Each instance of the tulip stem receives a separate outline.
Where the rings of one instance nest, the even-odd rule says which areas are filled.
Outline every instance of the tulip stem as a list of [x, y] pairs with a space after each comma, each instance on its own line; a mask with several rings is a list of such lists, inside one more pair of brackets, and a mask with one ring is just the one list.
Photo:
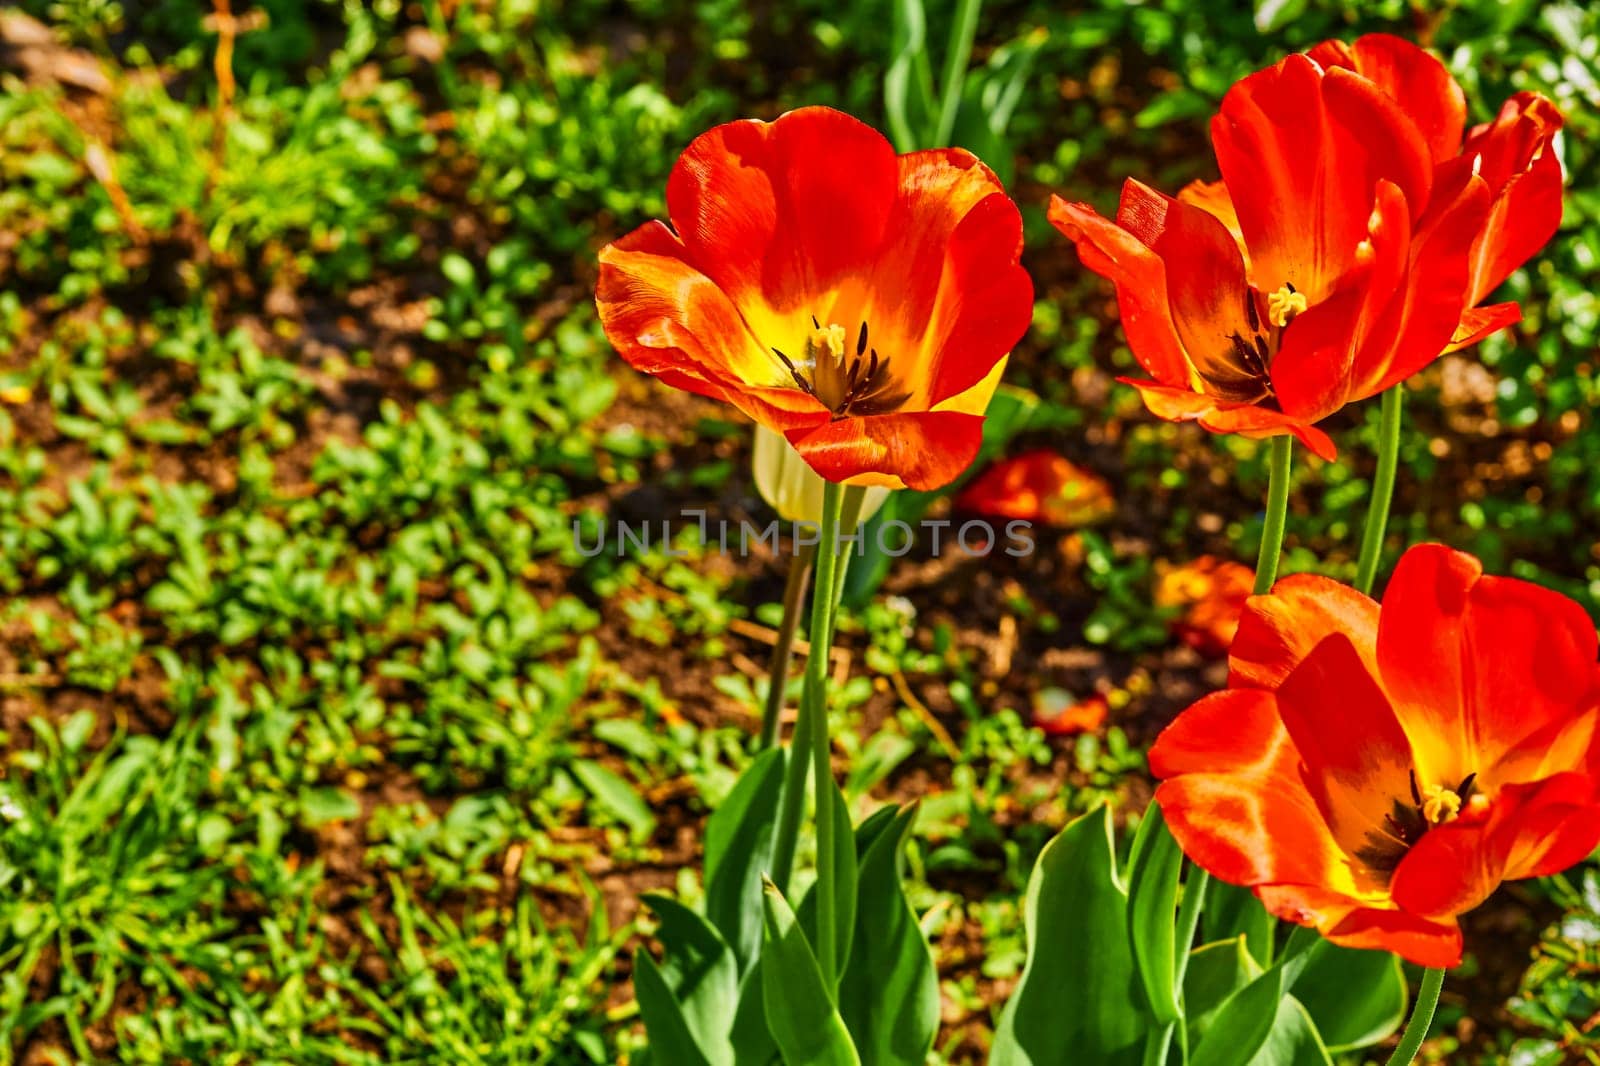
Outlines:
[[838, 600], [837, 581], [841, 559], [839, 536], [844, 487], [827, 481], [824, 491], [820, 543], [817, 555], [816, 588], [825, 594], [813, 597], [810, 640], [807, 658], [802, 714], [809, 712], [812, 719], [809, 733], [812, 749], [817, 856], [817, 881], [814, 891], [817, 897], [817, 958], [825, 988], [833, 990], [837, 977], [837, 910], [835, 856], [835, 807], [827, 710], [827, 675]]
[[787, 892], [794, 860], [809, 771], [814, 779], [817, 850], [817, 941], [814, 946], [822, 973], [831, 989], [837, 976], [837, 921], [834, 806], [827, 713], [826, 683], [837, 603], [837, 575], [841, 565], [840, 534], [843, 487], [830, 481], [824, 488], [815, 580], [804, 686], [785, 777], [774, 844], [771, 878], [780, 891]]
[[1383, 548], [1397, 472], [1404, 385], [1398, 384], [1383, 393], [1381, 404], [1381, 423], [1377, 466], [1362, 541], [1357, 569], [1356, 588], [1364, 594], [1370, 594], [1376, 575]]
[[1258, 595], [1269, 592], [1276, 581], [1287, 519], [1287, 505], [1290, 485], [1292, 437], [1281, 435], [1273, 438], [1271, 443], [1269, 492], [1253, 590]]
[[1413, 1062], [1428, 1032], [1437, 1007], [1445, 971], [1441, 968], [1428, 968], [1424, 972], [1413, 1008], [1413, 1012], [1399, 1043], [1388, 1061], [1388, 1066], [1406, 1066]]
[[790, 560], [783, 598], [783, 614], [769, 664], [769, 686], [762, 719], [758, 750], [765, 751], [776, 743], [782, 710], [784, 705], [790, 666], [796, 634], [807, 591], [814, 549], [809, 545], [796, 551]]

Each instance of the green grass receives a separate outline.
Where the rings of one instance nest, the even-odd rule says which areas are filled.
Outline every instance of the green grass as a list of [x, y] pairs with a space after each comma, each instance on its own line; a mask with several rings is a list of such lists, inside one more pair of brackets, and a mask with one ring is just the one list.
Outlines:
[[[780, 584], [764, 562], [731, 567], [704, 550], [581, 558], [571, 523], [705, 503], [734, 516], [751, 507], [743, 433], [710, 408], [646, 388], [608, 352], [591, 307], [597, 247], [663, 209], [664, 179], [680, 147], [712, 122], [831, 102], [880, 125], [889, 22], [860, 7], [809, 0], [757, 16], [735, 2], [423, 4], [263, 3], [271, 19], [238, 40], [238, 92], [216, 157], [214, 43], [194, 4], [29, 0], [23, 5], [105, 66], [112, 88], [102, 97], [0, 77], [0, 1025], [0, 1062], [609, 1063], [639, 1044], [624, 959], [648, 925], [630, 901], [643, 888], [696, 894], [697, 828], [742, 768], [761, 685], [734, 661], [763, 654], [734, 622], [770, 623]], [[1421, 22], [1398, 2], [1293, 5], [1280, 34], [1185, 4], [995, 2], [979, 27], [978, 60], [1035, 26], [1048, 31], [1010, 131], [1041, 305], [1013, 378], [1044, 397], [1038, 436], [1117, 471], [1121, 515], [1099, 530], [1045, 544], [1069, 576], [1055, 589], [1025, 581], [972, 620], [923, 585], [892, 586], [842, 625], [856, 668], [840, 702], [851, 800], [923, 791], [912, 899], [946, 948], [944, 1061], [969, 1061], [1022, 954], [1018, 899], [1034, 854], [1068, 816], [1108, 798], [1137, 809], [1148, 726], [1055, 742], [1027, 726], [1029, 677], [998, 683], [981, 632], [1009, 613], [1031, 663], [1053, 648], [1099, 655], [1072, 683], [1107, 687], [1128, 724], [1171, 682], [1165, 619], [1149, 604], [1153, 558], [1249, 548], [1265, 478], [1264, 453], [1150, 422], [1124, 394], [1091, 387], [1131, 365], [1101, 290], [1042, 221], [1047, 188], [1108, 204], [1127, 173], [1172, 186], [1207, 172], [1203, 121], [1232, 78], [1322, 35]], [[1430, 375], [1416, 397], [1390, 557], [1405, 539], [1446, 537], [1501, 569], [1591, 594], [1599, 589], [1600, 454], [1593, 423], [1600, 205], [1595, 190], [1600, 16], [1579, 6], [1470, 2], [1438, 21], [1433, 39], [1465, 81], [1477, 117], [1514, 88], [1542, 87], [1567, 108], [1568, 221], [1549, 251], [1509, 283], [1530, 324], [1480, 353], [1496, 385], [1453, 460], [1429, 450], [1461, 408]], [[1531, 1065], [1598, 1051], [1594, 869], [1535, 890], [1559, 916], [1486, 1044]], [[1288, 566], [1344, 572], [1365, 496], [1377, 410], [1339, 426], [1346, 459], [1300, 475]], [[1433, 498], [1426, 485], [1467, 470], [1477, 484], [1467, 500]], [[107, 154], [135, 225], [85, 158], [95, 144]], [[901, 673], [924, 710], [872, 681]], [[1110, 422], [1121, 434], [1091, 441], [1084, 428]], [[1237, 488], [1211, 479], [1238, 464]]]

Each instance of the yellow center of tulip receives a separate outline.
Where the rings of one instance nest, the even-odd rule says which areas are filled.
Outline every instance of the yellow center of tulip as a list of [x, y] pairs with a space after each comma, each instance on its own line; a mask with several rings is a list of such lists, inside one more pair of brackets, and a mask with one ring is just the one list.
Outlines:
[[1436, 785], [1427, 787], [1423, 793], [1421, 809], [1425, 819], [1431, 824], [1437, 825], [1452, 821], [1459, 815], [1463, 801], [1457, 792]]
[[836, 419], [888, 413], [897, 409], [910, 396], [908, 391], [894, 391], [895, 380], [888, 371], [889, 359], [880, 357], [876, 348], [870, 347], [868, 324], [862, 321], [852, 349], [847, 328], [836, 323], [823, 324], [813, 315], [810, 330], [805, 336], [802, 358], [796, 362], [775, 346], [771, 348], [799, 388], [813, 396], [830, 410]]
[[1281, 328], [1286, 326], [1296, 315], [1305, 311], [1308, 307], [1307, 297], [1295, 289], [1292, 283], [1287, 283], [1268, 296], [1268, 319], [1275, 326]]

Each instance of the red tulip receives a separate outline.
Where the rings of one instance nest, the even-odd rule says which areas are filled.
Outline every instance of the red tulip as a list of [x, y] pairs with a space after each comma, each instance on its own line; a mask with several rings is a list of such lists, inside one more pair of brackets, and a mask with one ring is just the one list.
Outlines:
[[1182, 614], [1173, 621], [1172, 630], [1184, 643], [1205, 655], [1219, 658], [1226, 655], [1237, 630], [1241, 614], [1252, 592], [1255, 572], [1249, 566], [1209, 555], [1204, 555], [1186, 564], [1160, 570], [1154, 597], [1157, 607], [1182, 609]]
[[1330, 41], [1241, 80], [1228, 93], [1210, 127], [1223, 181], [1189, 186], [1175, 200], [1133, 179], [1126, 181], [1114, 223], [1087, 206], [1053, 198], [1050, 220], [1075, 243], [1083, 263], [1114, 282], [1129, 347], [1153, 380], [1132, 380], [1153, 413], [1169, 420], [1195, 420], [1209, 430], [1258, 437], [1292, 433], [1325, 459], [1335, 457], [1334, 445], [1315, 422], [1409, 377], [1443, 353], [1469, 345], [1521, 318], [1517, 304], [1477, 305], [1554, 234], [1561, 216], [1561, 170], [1550, 142], [1563, 122], [1553, 103], [1534, 93], [1519, 93], [1506, 103], [1494, 121], [1465, 132], [1464, 93], [1437, 58], [1392, 35], [1368, 35], [1352, 45]]
[[942, 149], [897, 155], [881, 134], [847, 115], [818, 106], [787, 113], [773, 122], [741, 121], [717, 127], [696, 138], [676, 163], [666, 187], [670, 226], [652, 221], [602, 250], [596, 303], [610, 342], [629, 363], [671, 385], [727, 402], [784, 436], [822, 478], [851, 484], [930, 489], [949, 483], [971, 462], [980, 444], [982, 418], [1009, 351], [1032, 319], [1032, 285], [1020, 264], [1021, 216], [993, 173], [964, 149]]
[[1116, 503], [1110, 486], [1103, 478], [1070, 462], [1067, 458], [1049, 449], [1036, 449], [994, 464], [963, 488], [954, 501], [957, 509], [987, 516], [1043, 523], [1062, 528], [1088, 525], [1112, 514]]
[[1433, 544], [1405, 554], [1380, 604], [1330, 579], [1297, 574], [1249, 602], [1232, 647], [1229, 687], [1192, 705], [1162, 734], [1150, 753], [1150, 768], [1163, 782], [1155, 794], [1175, 837], [1191, 859], [1223, 880], [1250, 887], [1271, 912], [1348, 946], [1387, 949], [1423, 966], [1453, 967], [1463, 952], [1457, 916], [1480, 905], [1503, 880], [1550, 875], [1584, 858], [1600, 841], [1600, 677], [1595, 626], [1572, 600], [1524, 581], [1484, 576], [1477, 559]]

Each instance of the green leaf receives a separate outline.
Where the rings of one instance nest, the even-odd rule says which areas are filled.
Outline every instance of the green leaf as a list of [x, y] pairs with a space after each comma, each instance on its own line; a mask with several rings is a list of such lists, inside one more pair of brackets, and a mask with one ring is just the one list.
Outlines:
[[922, 0], [894, 0], [892, 57], [884, 75], [885, 106], [890, 132], [898, 151], [905, 152], [928, 146], [922, 143], [925, 133], [936, 120], [932, 67], [927, 50], [926, 19]]
[[1207, 943], [1228, 940], [1243, 934], [1252, 955], [1264, 967], [1271, 965], [1275, 921], [1250, 890], [1212, 878], [1208, 883], [1202, 920], [1202, 941]]
[[810, 946], [793, 913], [777, 888], [768, 881], [764, 887], [764, 930], [761, 971], [764, 1009], [768, 1026], [786, 1066], [861, 1066], [848, 1032], [826, 987]]
[[590, 759], [574, 759], [570, 765], [571, 771], [602, 808], [629, 828], [631, 836], [636, 840], [647, 839], [654, 830], [656, 820], [652, 811], [626, 779]]
[[466, 288], [474, 287], [476, 282], [475, 270], [469, 261], [457, 253], [451, 252], [443, 256], [440, 263], [440, 268], [445, 277], [457, 287]]
[[335, 822], [355, 819], [360, 813], [360, 804], [352, 794], [335, 787], [319, 787], [302, 790], [300, 801], [301, 820], [307, 825], [313, 827]]
[[1228, 997], [1215, 1012], [1204, 1036], [1195, 1047], [1188, 1066], [1237, 1066], [1242, 1062], [1251, 1062], [1258, 1051], [1263, 1048], [1274, 1028], [1280, 1004], [1284, 998], [1283, 971], [1274, 967]]
[[1263, 34], [1273, 33], [1290, 24], [1304, 13], [1307, 5], [1306, 0], [1258, 0], [1255, 6], [1254, 19], [1257, 30]]
[[1346, 948], [1322, 940], [1308, 952], [1308, 960], [1294, 987], [1294, 994], [1309, 1014], [1330, 1052], [1344, 1052], [1380, 1042], [1398, 1029], [1407, 1015], [1408, 988], [1399, 959], [1387, 952]]
[[660, 1061], [689, 1066], [713, 1066], [698, 1045], [679, 1005], [660, 970], [647, 951], [641, 948], [634, 952], [634, 982], [635, 994], [653, 1053]]
[[1109, 806], [1070, 823], [1041, 853], [1029, 882], [1025, 912], [1029, 952], [1024, 972], [1002, 1015], [994, 1041], [991, 1066], [1055, 1066], [1060, 1063], [1081, 1062], [1105, 1066], [1141, 1064], [1144, 1036], [1152, 1021], [1144, 1008], [1127, 933], [1127, 894], [1117, 878]]
[[742, 971], [749, 970], [760, 950], [762, 931], [762, 904], [761, 881], [771, 866], [772, 843], [784, 775], [786, 749], [772, 748], [760, 755], [747, 767], [725, 801], [708, 819], [705, 838], [706, 915], [733, 951]]
[[1189, 1044], [1195, 1047], [1209, 1028], [1218, 1010], [1229, 997], [1259, 977], [1262, 971], [1249, 952], [1243, 935], [1228, 940], [1207, 944], [1191, 952], [1183, 984], [1185, 1023], [1187, 1027]]
[[863, 1060], [878, 1066], [922, 1066], [937, 1034], [940, 1008], [937, 973], [932, 953], [904, 893], [902, 870], [905, 841], [915, 820], [916, 808], [907, 806], [883, 820], [883, 810], [864, 822], [858, 840], [866, 839], [861, 861], [854, 944], [839, 994], [841, 1013]]
[[1332, 1066], [1331, 1059], [1316, 1028], [1304, 1006], [1292, 996], [1286, 996], [1279, 1001], [1274, 1019], [1265, 1042], [1249, 1061], [1247, 1066]]
[[648, 894], [642, 899], [661, 922], [656, 935], [667, 951], [660, 972], [681, 1010], [683, 1020], [708, 1060], [715, 1065], [735, 1062], [729, 1033], [737, 1007], [739, 992], [737, 961], [719, 933], [703, 916], [668, 897]]
[[[856, 839], [850, 828], [850, 816], [847, 802], [836, 786], [833, 790], [835, 915], [838, 924], [835, 933], [835, 957], [838, 961], [840, 976], [847, 969], [854, 936], [858, 878], [858, 859]], [[816, 884], [798, 907], [798, 920], [811, 943], [816, 944]]]
[[1179, 880], [1184, 856], [1167, 828], [1158, 805], [1150, 804], [1132, 845], [1128, 870], [1129, 892], [1129, 929], [1135, 960], [1146, 996], [1158, 1022], [1175, 1022], [1182, 1015], [1176, 988], [1176, 914]]
[[757, 957], [741, 980], [738, 1004], [732, 1024], [731, 1039], [735, 1062], [740, 1066], [767, 1066], [777, 1060], [778, 1050], [766, 1021], [761, 959]]

